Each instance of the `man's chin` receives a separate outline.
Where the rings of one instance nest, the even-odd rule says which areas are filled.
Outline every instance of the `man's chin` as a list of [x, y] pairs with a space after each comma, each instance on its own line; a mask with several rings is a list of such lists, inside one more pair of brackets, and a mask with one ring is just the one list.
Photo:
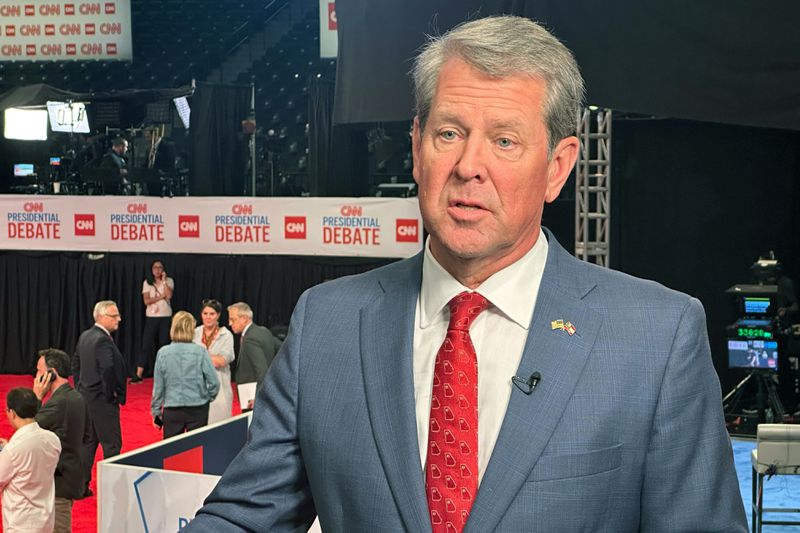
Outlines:
[[449, 239], [444, 241], [432, 242], [432, 251], [437, 259], [441, 261], [439, 257], [445, 255], [449, 260], [468, 261], [480, 258], [486, 255], [486, 244], [475, 239], [468, 239]]

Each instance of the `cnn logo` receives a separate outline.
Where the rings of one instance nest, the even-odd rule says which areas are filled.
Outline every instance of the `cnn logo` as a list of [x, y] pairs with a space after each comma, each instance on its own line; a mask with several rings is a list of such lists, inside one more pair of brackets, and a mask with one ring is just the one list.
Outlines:
[[195, 215], [179, 215], [178, 220], [178, 234], [179, 238], [200, 238], [199, 216]]
[[76, 236], [95, 236], [95, 214], [74, 214], [74, 231]]
[[419, 221], [416, 219], [396, 219], [396, 242], [412, 242], [414, 243], [419, 242]]
[[285, 216], [285, 239], [306, 239], [307, 234], [306, 229], [306, 216]]

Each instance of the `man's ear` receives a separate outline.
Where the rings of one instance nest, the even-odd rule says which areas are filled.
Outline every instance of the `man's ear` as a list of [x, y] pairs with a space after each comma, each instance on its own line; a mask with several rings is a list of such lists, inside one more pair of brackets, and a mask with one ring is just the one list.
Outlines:
[[555, 148], [548, 164], [548, 180], [545, 195], [545, 201], [549, 203], [554, 201], [558, 196], [561, 190], [565, 184], [576, 162], [579, 150], [579, 140], [574, 135], [561, 140]]
[[421, 140], [422, 133], [418, 116], [415, 116], [413, 123], [411, 136], [412, 140], [412, 157], [413, 163], [412, 174], [415, 181], [419, 186], [419, 177], [420, 153], [422, 138]]

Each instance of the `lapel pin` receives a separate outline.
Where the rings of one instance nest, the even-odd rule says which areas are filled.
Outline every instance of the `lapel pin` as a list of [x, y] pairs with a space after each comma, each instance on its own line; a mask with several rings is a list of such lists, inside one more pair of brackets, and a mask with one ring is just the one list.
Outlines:
[[571, 322], [562, 320], [564, 319], [555, 320], [551, 321], [551, 330], [562, 330], [566, 332], [571, 336], [575, 334], [577, 330], [575, 326]]

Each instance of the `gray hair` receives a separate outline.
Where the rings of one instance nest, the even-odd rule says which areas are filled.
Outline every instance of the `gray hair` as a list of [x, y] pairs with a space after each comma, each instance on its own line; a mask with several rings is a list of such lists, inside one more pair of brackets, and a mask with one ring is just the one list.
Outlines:
[[521, 75], [543, 80], [547, 86], [543, 109], [548, 136], [549, 156], [561, 139], [574, 134], [577, 126], [577, 113], [582, 103], [584, 94], [584, 83], [573, 55], [560, 41], [540, 25], [530, 19], [514, 16], [493, 16], [460, 24], [440, 37], [430, 36], [415, 61], [411, 72], [414, 87], [415, 109], [421, 129], [424, 129], [435, 93], [441, 68], [450, 58], [459, 58], [477, 70], [491, 77], [500, 78]]
[[105, 314], [107, 309], [113, 306], [118, 306], [115, 302], [111, 300], [107, 300], [103, 301], [99, 301], [95, 304], [93, 312], [93, 317], [96, 322], [99, 318]]
[[227, 308], [229, 312], [231, 309], [235, 309], [240, 316], [245, 317], [251, 320], [253, 319], [253, 312], [251, 308], [247, 303], [243, 302], [237, 302], [230, 305]]

